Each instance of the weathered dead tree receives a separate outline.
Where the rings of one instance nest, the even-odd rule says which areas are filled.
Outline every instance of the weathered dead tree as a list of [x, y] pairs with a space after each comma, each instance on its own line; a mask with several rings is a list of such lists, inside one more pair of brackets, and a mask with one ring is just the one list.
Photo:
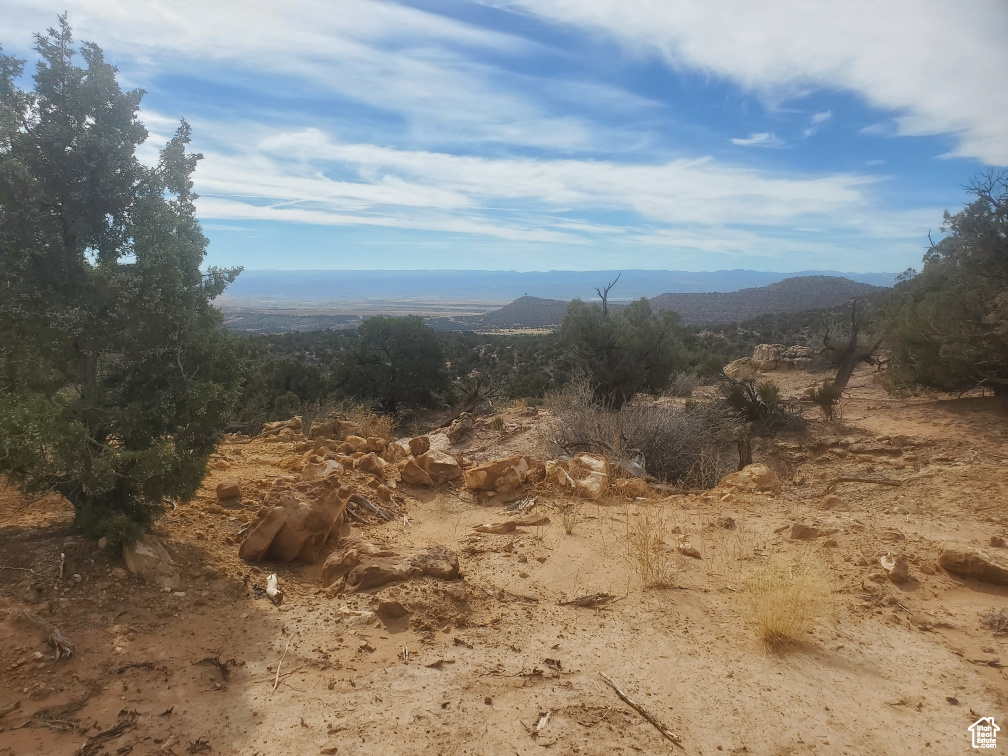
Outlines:
[[602, 312], [604, 318], [608, 315], [607, 300], [608, 294], [618, 281], [621, 276], [621, 271], [614, 280], [601, 289], [596, 286], [596, 291], [602, 302]]
[[824, 351], [833, 353], [837, 355], [838, 367], [834, 383], [838, 391], [844, 391], [857, 364], [863, 361], [870, 362], [881, 344], [881, 339], [869, 344], [860, 342], [859, 335], [865, 321], [857, 319], [857, 300], [852, 301], [851, 316], [851, 333], [847, 344], [837, 344], [832, 341], [828, 326], [823, 337]]

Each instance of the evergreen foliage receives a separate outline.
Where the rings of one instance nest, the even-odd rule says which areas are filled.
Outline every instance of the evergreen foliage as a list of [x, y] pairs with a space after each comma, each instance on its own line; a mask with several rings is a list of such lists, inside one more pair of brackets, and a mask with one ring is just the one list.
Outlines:
[[678, 351], [681, 335], [678, 314], [672, 311], [652, 312], [649, 302], [642, 298], [623, 308], [609, 310], [577, 300], [571, 301], [561, 327], [561, 337], [570, 349], [572, 361], [589, 376], [597, 401], [617, 409], [638, 392], [658, 393], [664, 389], [682, 361]]
[[0, 53], [0, 469], [26, 491], [58, 490], [73, 503], [80, 523], [95, 534], [109, 527], [125, 532], [124, 519], [145, 526], [157, 513], [166, 497], [185, 499], [199, 488], [209, 456], [229, 414], [240, 382], [230, 339], [222, 332], [220, 313], [211, 304], [241, 269], [200, 269], [207, 243], [196, 217], [191, 177], [200, 156], [187, 151], [191, 128], [183, 121], [153, 168], [140, 163], [135, 152], [149, 135], [138, 117], [143, 90], [122, 91], [100, 48], [88, 42], [75, 49], [71, 28], [63, 15], [57, 28], [36, 36], [38, 61], [32, 92], [17, 87], [25, 62]]
[[894, 299], [883, 317], [882, 328], [891, 357], [890, 368], [895, 379], [950, 391], [960, 391], [979, 386], [989, 387], [994, 393], [1008, 394], [1008, 173], [979, 175], [970, 188], [976, 199], [955, 215], [945, 214], [942, 230], [947, 235], [926, 252], [922, 272], [906, 271], [897, 285]]

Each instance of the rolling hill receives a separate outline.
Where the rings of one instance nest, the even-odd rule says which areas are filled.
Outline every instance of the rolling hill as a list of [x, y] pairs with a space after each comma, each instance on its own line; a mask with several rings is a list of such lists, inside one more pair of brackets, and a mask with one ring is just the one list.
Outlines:
[[[675, 310], [679, 312], [685, 325], [699, 325], [742, 321], [772, 313], [795, 312], [839, 306], [853, 299], [883, 292], [884, 288], [857, 282], [839, 276], [797, 276], [761, 287], [746, 288], [731, 292], [691, 293], [665, 293], [649, 299], [655, 310]], [[497, 310], [490, 312], [478, 319], [482, 328], [538, 328], [559, 325], [566, 311], [567, 301], [524, 296]], [[621, 306], [611, 302], [612, 307]]]

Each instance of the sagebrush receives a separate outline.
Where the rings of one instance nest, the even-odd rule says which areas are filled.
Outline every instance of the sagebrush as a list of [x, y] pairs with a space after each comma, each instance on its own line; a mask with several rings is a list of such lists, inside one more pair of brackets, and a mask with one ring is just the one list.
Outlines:
[[670, 482], [683, 481], [701, 467], [708, 472], [703, 479], [715, 482], [734, 469], [731, 430], [734, 420], [715, 402], [695, 402], [684, 408], [673, 402], [640, 397], [614, 410], [597, 405], [590, 382], [581, 377], [568, 383], [563, 390], [546, 395], [546, 405], [550, 413], [540, 429], [546, 454], [550, 456], [572, 455], [581, 451], [600, 453], [640, 474], [637, 464], [656, 478]]

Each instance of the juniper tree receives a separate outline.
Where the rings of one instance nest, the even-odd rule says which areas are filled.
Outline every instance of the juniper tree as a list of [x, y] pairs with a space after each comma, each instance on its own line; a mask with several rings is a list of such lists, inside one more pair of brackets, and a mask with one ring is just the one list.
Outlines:
[[190, 127], [183, 121], [152, 167], [142, 163], [135, 152], [149, 135], [138, 117], [143, 90], [121, 91], [113, 68], [97, 45], [85, 42], [77, 50], [65, 15], [57, 28], [36, 36], [37, 65], [33, 89], [25, 91], [18, 84], [26, 62], [0, 53], [0, 470], [27, 492], [58, 490], [74, 505], [79, 523], [93, 532], [149, 524], [167, 497], [186, 499], [197, 490], [239, 384], [214, 300], [241, 270], [202, 267], [207, 243], [195, 213], [192, 175], [200, 155], [189, 152]]

